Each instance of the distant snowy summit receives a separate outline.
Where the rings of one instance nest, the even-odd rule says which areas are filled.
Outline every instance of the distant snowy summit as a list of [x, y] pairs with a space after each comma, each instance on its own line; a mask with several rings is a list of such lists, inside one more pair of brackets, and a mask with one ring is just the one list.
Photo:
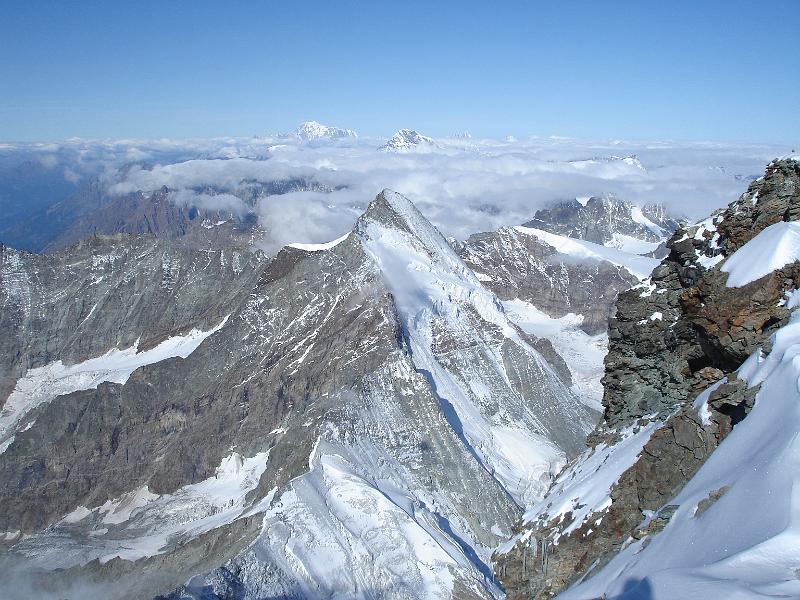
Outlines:
[[436, 148], [437, 145], [432, 138], [422, 135], [416, 131], [409, 129], [400, 129], [384, 144], [377, 149], [387, 152], [409, 152]]
[[357, 134], [352, 130], [328, 126], [315, 121], [311, 121], [301, 123], [294, 134], [300, 139], [306, 141], [325, 139], [333, 139], [356, 138]]
[[568, 161], [570, 163], [574, 166], [580, 168], [587, 166], [606, 163], [609, 164], [623, 164], [629, 167], [633, 167], [638, 170], [647, 171], [637, 155], [633, 154], [632, 155], [622, 156], [610, 155], [612, 156], [596, 156], [586, 159], [580, 159]]

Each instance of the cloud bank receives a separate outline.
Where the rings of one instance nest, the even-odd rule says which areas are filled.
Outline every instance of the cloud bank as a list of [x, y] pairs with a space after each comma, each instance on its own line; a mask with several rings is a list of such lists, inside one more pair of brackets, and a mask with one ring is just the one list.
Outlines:
[[[0, 156], [13, 150], [39, 154], [44, 165], [68, 169], [71, 177], [98, 173], [113, 195], [170, 188], [175, 201], [237, 212], [254, 210], [268, 234], [268, 250], [290, 242], [320, 243], [344, 234], [373, 197], [385, 187], [407, 195], [445, 235], [463, 238], [473, 233], [528, 221], [537, 209], [558, 200], [612, 193], [635, 204], [664, 203], [674, 215], [697, 219], [739, 197], [752, 177], [760, 176], [767, 162], [791, 149], [768, 145], [662, 141], [586, 140], [550, 137], [515, 140], [436, 139], [437, 148], [421, 153], [378, 152], [377, 148], [384, 140], [367, 138], [306, 142], [295, 136], [187, 141], [174, 140], [93, 142], [75, 140], [61, 145], [47, 144], [0, 148]], [[250, 195], [250, 206], [243, 201], [252, 185], [280, 181], [313, 183], [313, 189], [300, 185], [290, 193]]]

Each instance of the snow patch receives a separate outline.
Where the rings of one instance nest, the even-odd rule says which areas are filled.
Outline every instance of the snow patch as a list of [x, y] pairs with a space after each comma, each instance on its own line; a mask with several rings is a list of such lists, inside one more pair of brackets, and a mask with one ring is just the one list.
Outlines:
[[288, 247], [312, 252], [328, 250], [339, 244], [348, 238], [350, 234], [348, 233], [340, 237], [329, 242], [316, 244], [310, 243], [294, 243], [288, 244]]
[[14, 440], [15, 433], [26, 416], [36, 408], [60, 396], [82, 390], [95, 389], [103, 382], [125, 384], [132, 373], [138, 368], [172, 358], [187, 358], [206, 339], [221, 329], [228, 320], [229, 314], [215, 327], [207, 331], [202, 331], [196, 328], [184, 335], [168, 338], [149, 350], [138, 352], [138, 341], [132, 346], [123, 350], [111, 349], [104, 355], [72, 365], [64, 365], [61, 359], [44, 366], [30, 369], [18, 380], [14, 389], [7, 399], [0, 414], [0, 455], [4, 452]]
[[606, 243], [606, 246], [615, 248], [630, 254], [641, 255], [645, 255], [655, 251], [662, 242], [650, 242], [624, 234], [618, 233], [612, 233], [612, 240]]
[[701, 421], [704, 426], [708, 426], [711, 424], [710, 413], [708, 406], [708, 401], [712, 393], [723, 384], [727, 382], [727, 378], [723, 378], [723, 379], [713, 384], [700, 393], [693, 403], [693, 407], [697, 412], [701, 419]]
[[788, 222], [782, 221], [769, 226], [728, 257], [720, 271], [728, 273], [727, 287], [741, 287], [759, 279], [774, 271], [800, 259], [800, 222], [794, 221]]
[[573, 380], [573, 390], [579, 399], [594, 410], [602, 411], [603, 387], [601, 381], [604, 374], [604, 360], [608, 347], [608, 333], [591, 336], [579, 328], [583, 321], [583, 315], [569, 313], [558, 319], [553, 318], [526, 301], [515, 299], [502, 302], [507, 316], [524, 331], [537, 337], [549, 339], [556, 351], [566, 362]]
[[633, 221], [644, 226], [655, 235], [661, 238], [667, 238], [668, 232], [658, 225], [646, 217], [643, 213], [641, 208], [637, 206], [631, 206], [631, 217]]
[[[232, 522], [243, 516], [265, 511], [269, 507], [274, 491], [253, 506], [247, 506], [246, 495], [255, 488], [266, 469], [269, 452], [265, 451], [246, 459], [235, 452], [223, 459], [214, 476], [194, 484], [183, 486], [171, 494], [159, 495], [152, 493], [146, 485], [92, 509], [81, 506], [65, 516], [53, 526], [15, 547], [20, 553], [36, 557], [37, 565], [50, 569], [82, 565], [96, 559], [103, 563], [117, 557], [130, 561], [165, 553], [173, 543], [180, 543]], [[89, 530], [90, 540], [67, 535], [78, 526], [84, 531]]]

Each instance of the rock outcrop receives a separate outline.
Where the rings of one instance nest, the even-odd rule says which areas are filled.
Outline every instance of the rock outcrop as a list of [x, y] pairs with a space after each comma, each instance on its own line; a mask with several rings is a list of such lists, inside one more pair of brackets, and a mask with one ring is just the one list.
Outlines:
[[669, 254], [646, 282], [619, 295], [616, 314], [609, 326], [609, 349], [604, 380], [604, 419], [590, 438], [590, 448], [561, 474], [540, 505], [525, 515], [516, 536], [495, 555], [496, 572], [510, 598], [551, 598], [577, 581], [591, 578], [623, 547], [638, 539], [645, 545], [667, 524], [677, 507], [669, 503], [731, 431], [751, 411], [757, 390], [737, 377], [737, 368], [759, 348], [768, 353], [770, 335], [789, 322], [786, 295], [800, 283], [800, 262], [792, 262], [740, 287], [729, 287], [724, 260], [770, 225], [800, 218], [800, 163], [790, 159], [771, 162], [763, 178], [757, 179], [737, 201], [698, 224], [677, 230], [668, 243]]

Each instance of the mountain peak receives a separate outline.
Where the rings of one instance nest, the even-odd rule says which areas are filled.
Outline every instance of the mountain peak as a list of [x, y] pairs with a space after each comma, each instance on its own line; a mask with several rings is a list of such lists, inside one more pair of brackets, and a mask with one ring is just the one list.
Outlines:
[[403, 128], [399, 130], [383, 145], [378, 149], [389, 152], [406, 152], [418, 150], [435, 148], [437, 146], [433, 139], [423, 135], [412, 129]]
[[356, 229], [362, 231], [366, 223], [371, 222], [377, 223], [385, 227], [400, 229], [421, 237], [429, 238], [440, 238], [444, 239], [438, 231], [416, 207], [410, 199], [388, 188], [381, 191], [369, 205], [358, 221]]
[[299, 138], [305, 141], [321, 139], [333, 139], [354, 138], [358, 136], [353, 130], [334, 127], [322, 124], [316, 121], [308, 121], [300, 124], [294, 134]]

